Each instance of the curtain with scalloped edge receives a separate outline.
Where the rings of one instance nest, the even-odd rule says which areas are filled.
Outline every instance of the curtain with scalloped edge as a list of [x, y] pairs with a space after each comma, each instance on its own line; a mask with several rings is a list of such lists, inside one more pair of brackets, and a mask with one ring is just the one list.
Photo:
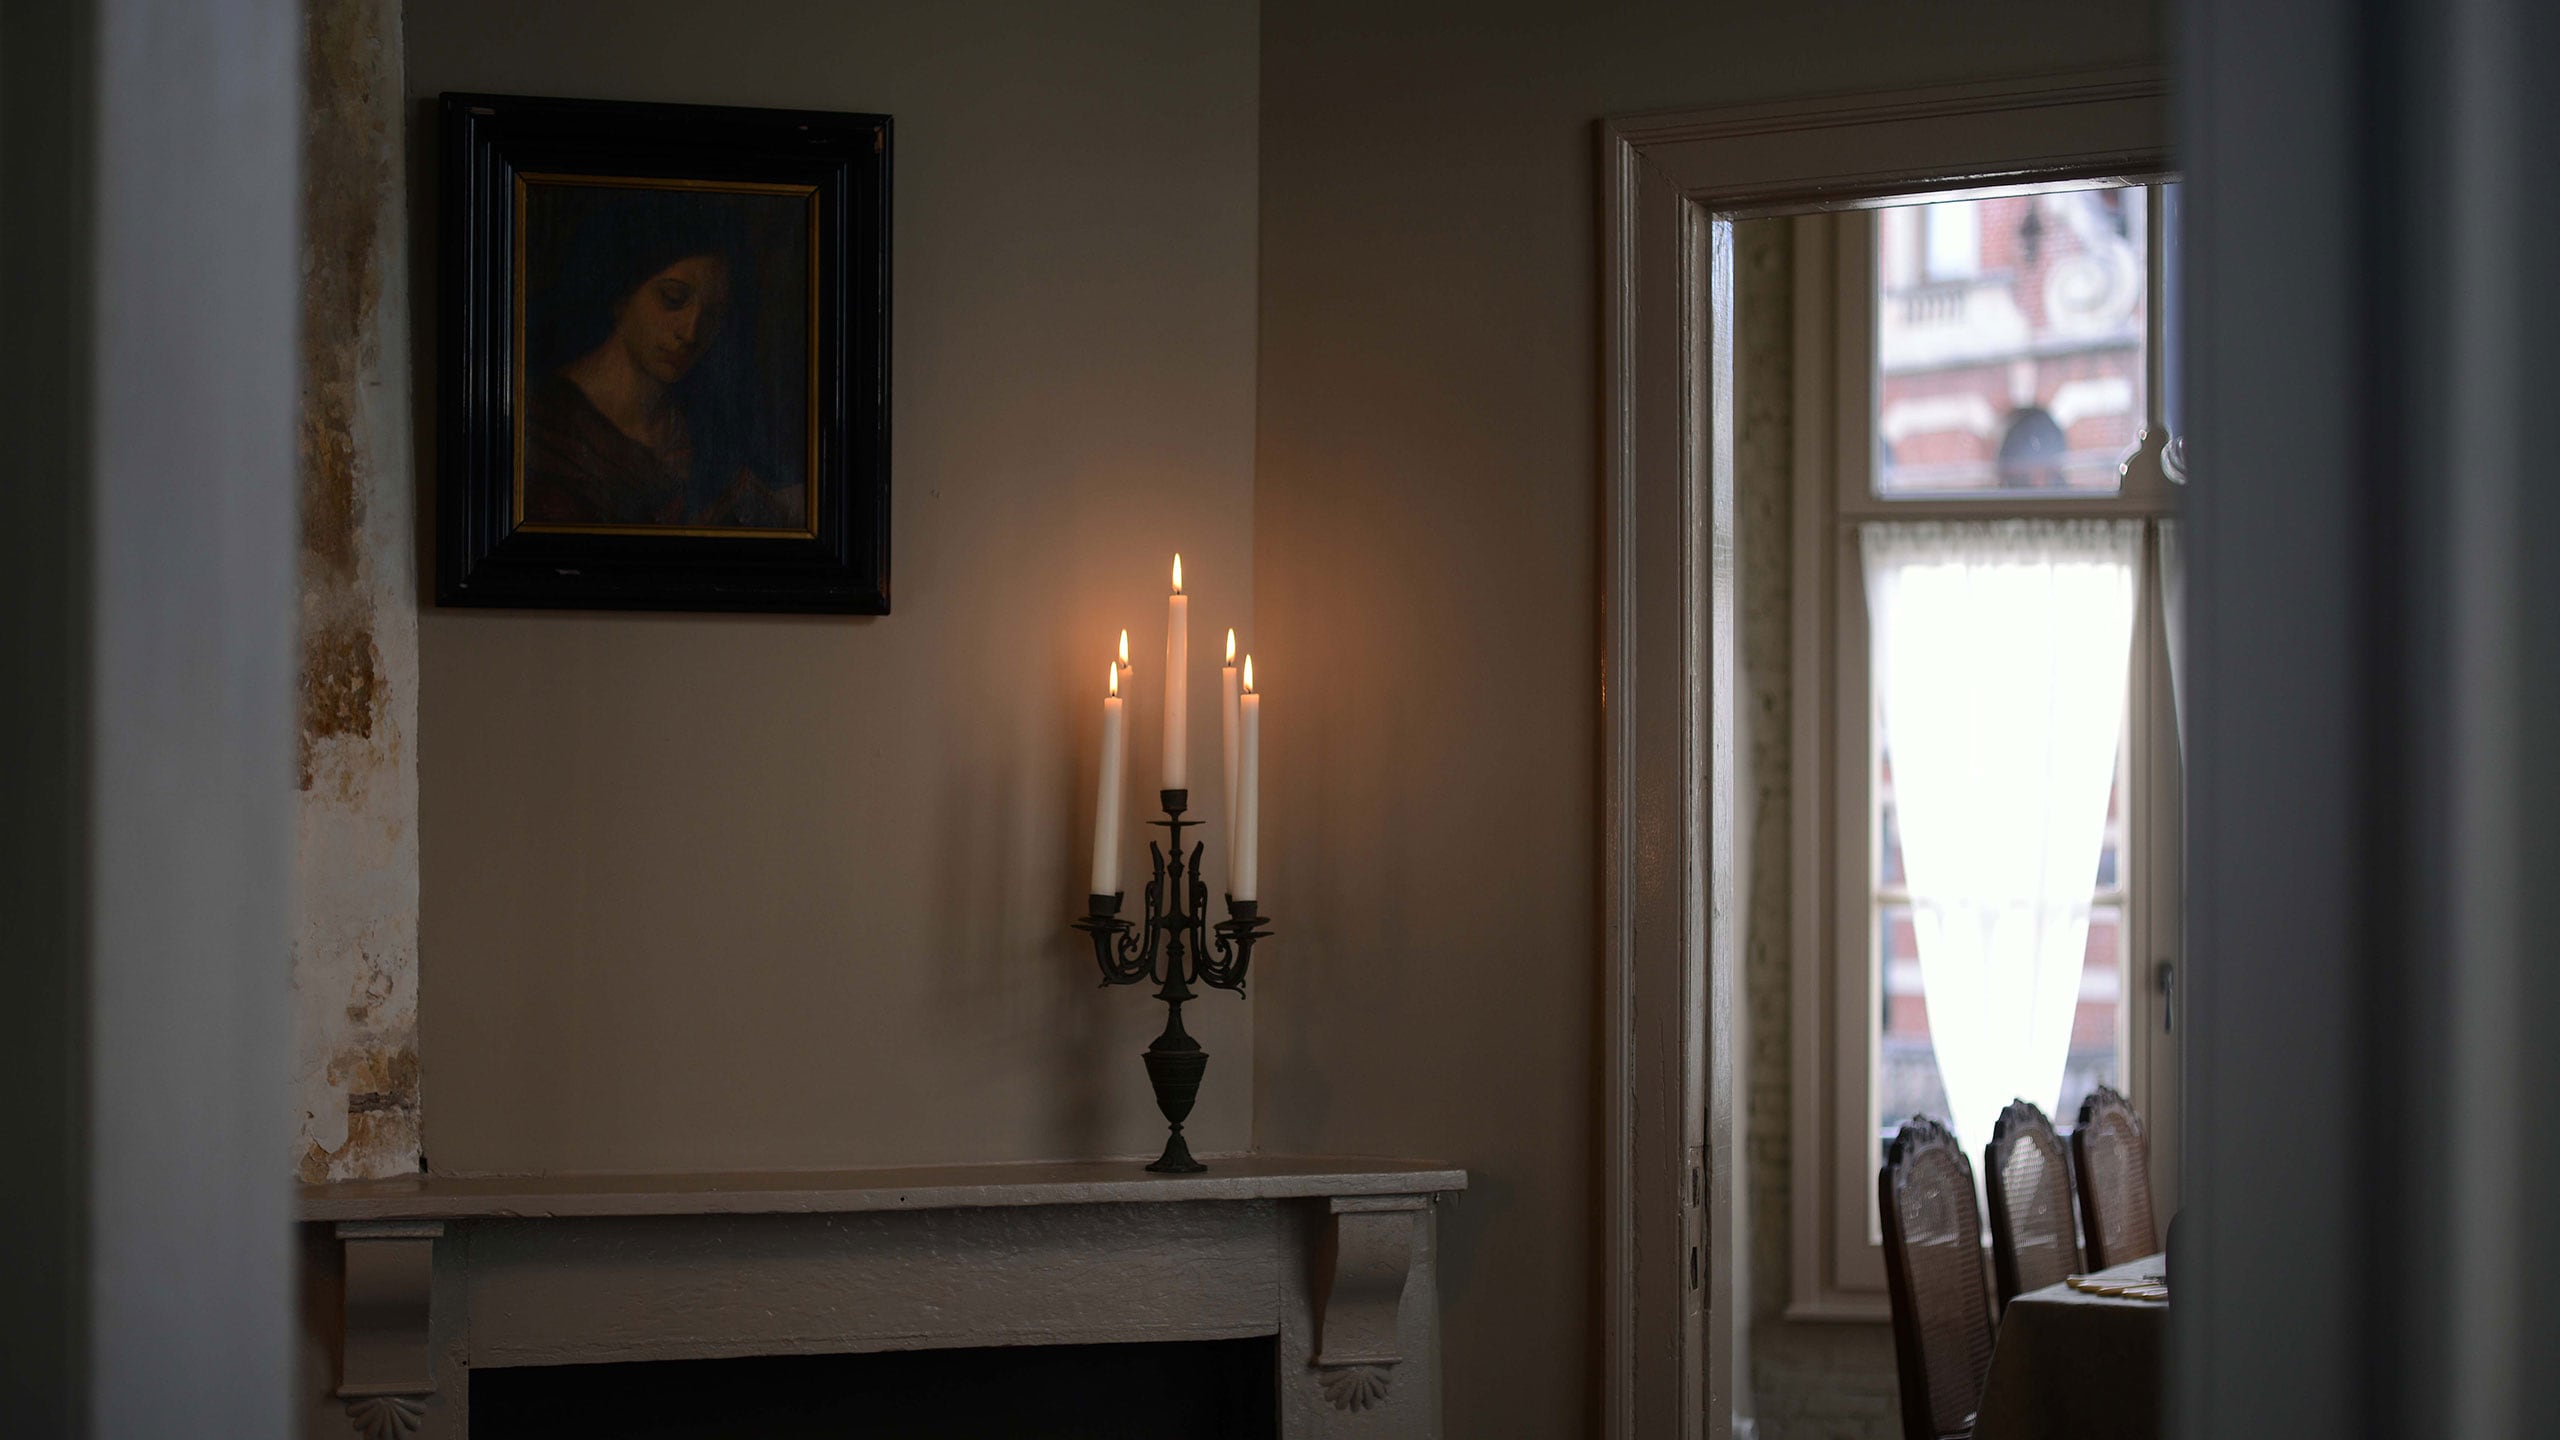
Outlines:
[[1933, 1044], [1956, 1132], [1970, 1155], [1981, 1155], [1999, 1111], [2014, 1097], [2054, 1110], [2064, 1076], [2108, 807], [2122, 738], [2142, 527], [2139, 521], [2019, 520], [1872, 524], [1861, 527], [1876, 716], [1891, 762], [1896, 816]]

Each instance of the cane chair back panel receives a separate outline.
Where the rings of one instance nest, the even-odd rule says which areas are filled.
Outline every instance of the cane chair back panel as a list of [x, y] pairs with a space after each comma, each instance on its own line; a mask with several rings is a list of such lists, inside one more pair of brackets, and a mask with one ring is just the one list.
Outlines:
[[2160, 1251], [2150, 1189], [2146, 1128], [2143, 1120], [2121, 1094], [2102, 1085], [2084, 1102], [2071, 1138], [2089, 1266], [2101, 1270]]
[[2073, 1183], [2067, 1148], [2039, 1107], [2019, 1099], [1999, 1115], [1986, 1155], [1985, 1178], [1997, 1293], [2003, 1309], [2017, 1294], [2058, 1283], [2083, 1269], [2076, 1229]]
[[1900, 1128], [1879, 1174], [1879, 1198], [1906, 1440], [1969, 1436], [1992, 1355], [1993, 1324], [1981, 1253], [1981, 1223], [1971, 1168], [1953, 1135], [1937, 1122], [1917, 1117]]

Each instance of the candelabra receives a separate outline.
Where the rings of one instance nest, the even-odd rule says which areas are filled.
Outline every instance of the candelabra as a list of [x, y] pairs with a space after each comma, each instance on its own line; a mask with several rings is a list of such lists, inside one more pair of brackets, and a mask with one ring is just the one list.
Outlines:
[[1122, 895], [1090, 895], [1088, 915], [1073, 926], [1090, 934], [1105, 986], [1155, 982], [1159, 987], [1154, 997], [1168, 1004], [1167, 1025], [1142, 1056], [1160, 1109], [1170, 1126], [1163, 1155], [1145, 1168], [1159, 1173], [1198, 1173], [1209, 1168], [1190, 1155], [1182, 1125], [1194, 1104], [1209, 1056], [1182, 1025], [1182, 1006], [1195, 997], [1194, 982], [1243, 994], [1253, 944], [1270, 932], [1254, 901], [1227, 899], [1229, 918], [1213, 927], [1207, 923], [1207, 888], [1198, 870], [1205, 845], [1194, 842], [1185, 860], [1183, 831], [1202, 823], [1183, 820], [1188, 791], [1168, 788], [1159, 793], [1167, 818], [1150, 823], [1170, 830], [1166, 844], [1150, 841], [1151, 874], [1144, 891], [1143, 929], [1119, 917]]

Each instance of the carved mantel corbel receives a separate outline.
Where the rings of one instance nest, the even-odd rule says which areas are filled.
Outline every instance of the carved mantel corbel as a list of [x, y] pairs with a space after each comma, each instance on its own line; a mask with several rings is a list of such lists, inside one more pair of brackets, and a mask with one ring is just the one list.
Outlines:
[[1322, 1392], [1338, 1409], [1367, 1410], [1385, 1399], [1394, 1368], [1403, 1358], [1399, 1342], [1399, 1313], [1411, 1267], [1416, 1219], [1432, 1202], [1427, 1194], [1334, 1197], [1317, 1267], [1315, 1303], [1317, 1342], [1313, 1360]]
[[444, 1232], [443, 1222], [339, 1222], [335, 1231], [344, 1248], [344, 1292], [340, 1382], [336, 1391], [357, 1434], [365, 1440], [404, 1440], [418, 1431], [435, 1388], [431, 1359], [430, 1320], [434, 1243]]

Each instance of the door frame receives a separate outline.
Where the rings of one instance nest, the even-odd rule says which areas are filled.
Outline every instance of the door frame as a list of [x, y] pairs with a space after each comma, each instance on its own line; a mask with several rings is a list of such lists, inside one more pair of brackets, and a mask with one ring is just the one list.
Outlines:
[[1729, 1435], [1745, 1376], [1737, 1375], [1737, 1267], [1747, 1253], [1735, 1132], [1740, 1103], [1739, 905], [1733, 803], [1736, 650], [1734, 549], [1732, 221], [1756, 216], [1866, 207], [1885, 197], [2160, 174], [2170, 168], [2171, 95], [2165, 70], [2145, 67], [1612, 118], [1601, 123], [1604, 469], [1604, 1081], [1603, 1434], [1713, 1440]]

